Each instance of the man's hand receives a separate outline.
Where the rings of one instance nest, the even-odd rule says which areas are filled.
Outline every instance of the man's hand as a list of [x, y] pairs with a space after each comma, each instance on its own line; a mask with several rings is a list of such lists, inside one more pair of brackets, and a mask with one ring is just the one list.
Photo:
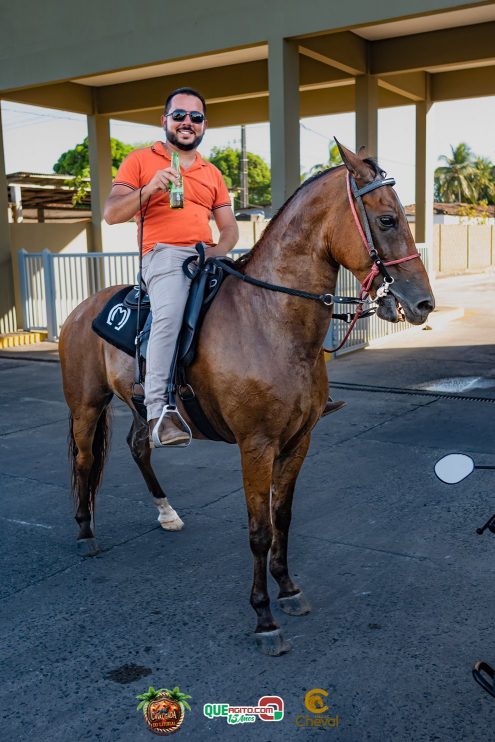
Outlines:
[[[140, 201], [139, 190], [134, 190], [130, 191], [126, 186], [118, 185], [114, 185], [104, 207], [104, 215], [105, 221], [109, 224], [123, 223], [131, 220], [139, 208]], [[170, 183], [178, 184], [178, 179], [179, 173], [172, 166], [158, 170], [148, 184], [142, 188], [141, 195], [141, 204], [144, 206], [150, 197], [159, 192], [167, 192]]]
[[179, 174], [172, 166], [159, 170], [158, 170], [148, 184], [142, 189], [142, 197], [147, 200], [151, 196], [158, 192], [164, 192], [168, 191], [170, 184], [178, 185], [179, 181]]

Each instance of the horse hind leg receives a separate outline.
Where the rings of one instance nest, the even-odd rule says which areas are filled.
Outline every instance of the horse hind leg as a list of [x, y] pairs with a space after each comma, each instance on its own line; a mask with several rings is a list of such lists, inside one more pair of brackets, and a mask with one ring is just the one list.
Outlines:
[[110, 414], [108, 406], [111, 396], [100, 405], [82, 407], [77, 414], [72, 413], [70, 419], [69, 442], [69, 455], [72, 466], [72, 488], [76, 509], [75, 518], [80, 528], [77, 540], [79, 553], [86, 556], [92, 556], [98, 553], [98, 547], [91, 525], [95, 515], [95, 498], [100, 484], [109, 443], [110, 433], [109, 418]]
[[289, 574], [287, 553], [288, 549], [288, 539], [291, 517], [293, 496], [296, 480], [308, 449], [310, 440], [309, 433], [296, 449], [287, 454], [281, 454], [274, 463], [273, 472], [271, 513], [272, 521], [273, 537], [271, 547], [270, 572], [279, 585], [278, 605], [286, 614], [299, 616], [309, 613], [311, 608], [300, 588], [296, 585]]
[[151, 453], [147, 423], [133, 410], [133, 421], [127, 437], [127, 441], [133, 458], [140, 470], [142, 475], [158, 509], [158, 520], [162, 529], [170, 531], [177, 531], [182, 529], [184, 525], [182, 520], [169, 502], [156, 477], [151, 465]]

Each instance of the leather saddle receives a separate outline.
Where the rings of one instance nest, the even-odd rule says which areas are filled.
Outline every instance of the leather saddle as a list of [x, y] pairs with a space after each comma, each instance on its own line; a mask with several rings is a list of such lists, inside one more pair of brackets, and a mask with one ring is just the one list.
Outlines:
[[[92, 328], [98, 335], [121, 350], [134, 357], [136, 352], [136, 329], [139, 336], [141, 356], [145, 359], [152, 318], [149, 297], [143, 285], [130, 287], [126, 287], [116, 292], [93, 321]], [[215, 262], [204, 259], [199, 265], [191, 266], [191, 259], [185, 262], [184, 270], [191, 279], [190, 290], [184, 313], [182, 327], [179, 335], [178, 354], [178, 364], [187, 367], [194, 361], [200, 328], [204, 317], [219, 290], [225, 275], [221, 265], [223, 261], [232, 261], [216, 258]], [[139, 328], [136, 320], [139, 306]]]
[[[206, 260], [203, 244], [197, 243], [196, 248], [199, 257], [192, 256], [184, 261], [183, 270], [191, 280], [191, 284], [173, 364], [170, 375], [176, 382], [180, 397], [188, 414], [198, 429], [207, 437], [214, 440], [223, 440], [210, 425], [202, 410], [194, 392], [187, 381], [186, 369], [194, 360], [201, 326], [205, 315], [218, 292], [225, 277], [222, 264], [234, 262], [227, 258], [214, 258]], [[102, 338], [125, 352], [132, 357], [136, 357], [136, 345], [139, 344], [141, 358], [145, 359], [152, 318], [149, 297], [145, 291], [145, 287], [141, 281], [138, 285], [121, 289], [112, 296], [98, 316], [93, 320], [92, 328]], [[139, 413], [146, 419], [146, 411], [142, 399], [137, 396], [132, 398]], [[139, 307], [139, 328], [137, 321]]]

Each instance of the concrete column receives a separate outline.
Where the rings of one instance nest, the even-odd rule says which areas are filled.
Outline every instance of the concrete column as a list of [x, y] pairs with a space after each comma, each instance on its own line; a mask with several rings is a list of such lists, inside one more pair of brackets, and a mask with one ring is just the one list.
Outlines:
[[10, 243], [10, 229], [8, 215], [8, 198], [3, 141], [3, 135], [0, 105], [0, 334], [14, 332], [17, 328], [14, 292], [14, 283]]
[[112, 186], [112, 174], [111, 151], [109, 117], [95, 114], [87, 116], [91, 188], [92, 228], [93, 241], [92, 250], [102, 252], [104, 248], [104, 234], [106, 226], [103, 219], [103, 206]]
[[268, 73], [269, 83], [269, 107], [270, 127], [272, 204], [274, 209], [278, 209], [300, 185], [300, 143], [299, 120], [299, 58], [297, 44], [279, 37], [269, 41]]
[[415, 183], [415, 202], [416, 206], [415, 225], [415, 239], [417, 243], [426, 243], [432, 250], [433, 240], [433, 233], [434, 171], [435, 166], [432, 150], [432, 105], [430, 95], [430, 78], [427, 74], [426, 83], [426, 95], [425, 100], [416, 103], [416, 124]]
[[356, 76], [355, 89], [356, 131], [356, 150], [365, 145], [370, 156], [378, 158], [378, 81], [375, 76], [368, 74]]

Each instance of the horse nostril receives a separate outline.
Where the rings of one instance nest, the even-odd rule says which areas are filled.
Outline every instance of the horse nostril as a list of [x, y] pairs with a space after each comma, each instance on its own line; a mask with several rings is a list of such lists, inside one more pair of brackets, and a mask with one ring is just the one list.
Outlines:
[[417, 304], [417, 309], [422, 312], [428, 313], [429, 314], [435, 307], [434, 301], [428, 299], [423, 301], [422, 301]]

